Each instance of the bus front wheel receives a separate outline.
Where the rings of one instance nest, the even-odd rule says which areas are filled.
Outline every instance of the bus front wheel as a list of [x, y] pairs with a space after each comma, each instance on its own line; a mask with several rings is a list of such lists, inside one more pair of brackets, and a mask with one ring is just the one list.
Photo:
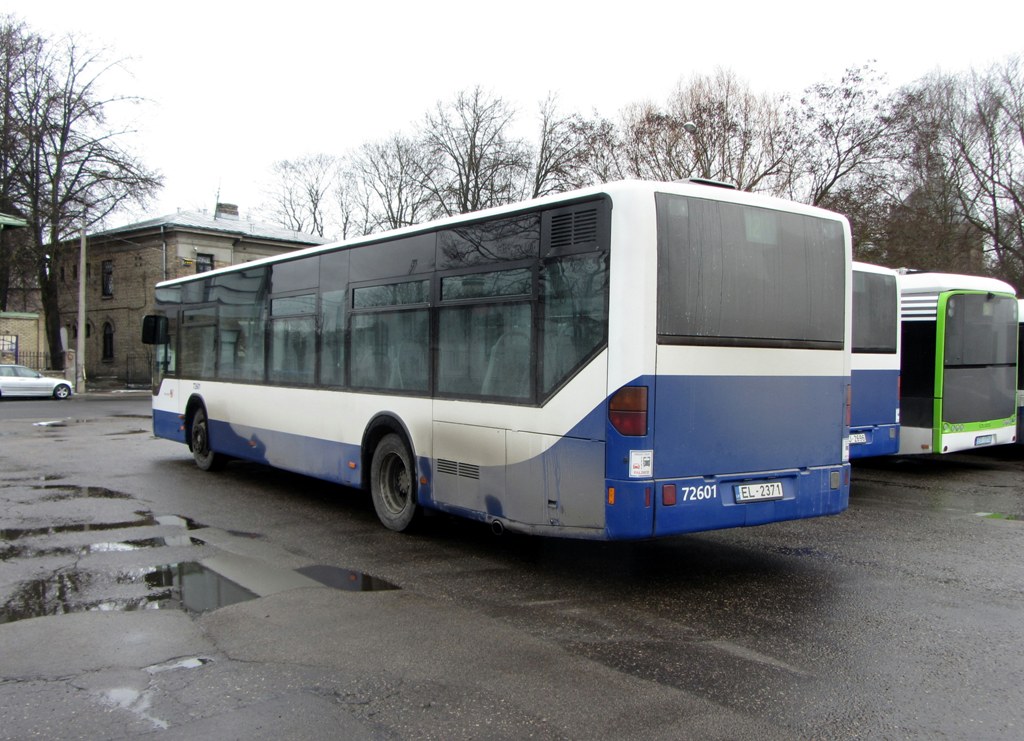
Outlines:
[[194, 413], [191, 425], [191, 449], [195, 463], [201, 470], [208, 471], [218, 470], [224, 466], [226, 459], [223, 455], [215, 452], [210, 448], [209, 427], [207, 416], [204, 408], [200, 407]]
[[416, 500], [416, 484], [415, 473], [410, 452], [401, 437], [396, 434], [388, 434], [378, 444], [372, 457], [370, 483], [371, 495], [375, 510], [379, 519], [387, 528], [399, 532], [407, 531], [417, 519], [418, 507]]

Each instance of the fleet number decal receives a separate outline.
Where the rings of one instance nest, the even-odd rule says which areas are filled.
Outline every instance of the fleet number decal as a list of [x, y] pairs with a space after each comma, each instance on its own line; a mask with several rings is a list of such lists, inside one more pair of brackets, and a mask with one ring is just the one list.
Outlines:
[[709, 484], [694, 487], [690, 486], [681, 487], [680, 491], [682, 501], [693, 501], [714, 499], [718, 497], [717, 484]]

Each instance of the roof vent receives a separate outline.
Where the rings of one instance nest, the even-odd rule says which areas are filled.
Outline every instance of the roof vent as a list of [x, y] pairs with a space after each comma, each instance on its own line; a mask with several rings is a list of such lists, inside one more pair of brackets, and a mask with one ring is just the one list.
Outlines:
[[690, 177], [684, 181], [695, 184], [736, 190], [737, 188], [735, 184], [727, 182], [706, 178], [694, 178]]
[[217, 219], [224, 219], [239, 220], [239, 210], [237, 204], [223, 203], [217, 203], [214, 218]]
[[597, 211], [594, 207], [583, 210], [555, 215], [552, 219], [551, 234], [551, 244], [554, 248], [591, 243], [597, 241]]

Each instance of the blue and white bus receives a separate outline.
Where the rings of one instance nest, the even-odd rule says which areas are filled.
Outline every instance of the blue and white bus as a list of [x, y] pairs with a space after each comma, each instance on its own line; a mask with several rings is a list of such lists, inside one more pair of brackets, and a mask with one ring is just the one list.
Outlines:
[[907, 272], [901, 276], [901, 409], [900, 454], [949, 453], [973, 448], [1016, 442], [1016, 416], [1018, 303], [1011, 285], [992, 278], [956, 274]]
[[201, 469], [216, 468], [230, 458], [245, 459], [368, 490], [382, 524], [397, 532], [410, 528], [422, 510], [438, 510], [489, 523], [496, 530], [592, 539], [637, 539], [839, 513], [847, 507], [849, 490], [848, 430], [850, 363], [850, 231], [844, 217], [803, 205], [703, 184], [628, 182], [595, 187], [163, 282], [156, 289], [156, 311], [144, 321], [143, 341], [155, 345], [154, 434], [187, 444]]
[[899, 450], [900, 394], [900, 366], [899, 271], [860, 262], [853, 262], [853, 298], [850, 455], [851, 459], [895, 454]]

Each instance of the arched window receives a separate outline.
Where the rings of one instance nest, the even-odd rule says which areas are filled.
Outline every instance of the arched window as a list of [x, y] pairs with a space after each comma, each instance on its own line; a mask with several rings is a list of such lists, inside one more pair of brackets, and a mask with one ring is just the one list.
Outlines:
[[114, 359], [114, 328], [110, 322], [105, 322], [103, 326], [103, 339], [102, 360], [106, 361], [110, 361]]

